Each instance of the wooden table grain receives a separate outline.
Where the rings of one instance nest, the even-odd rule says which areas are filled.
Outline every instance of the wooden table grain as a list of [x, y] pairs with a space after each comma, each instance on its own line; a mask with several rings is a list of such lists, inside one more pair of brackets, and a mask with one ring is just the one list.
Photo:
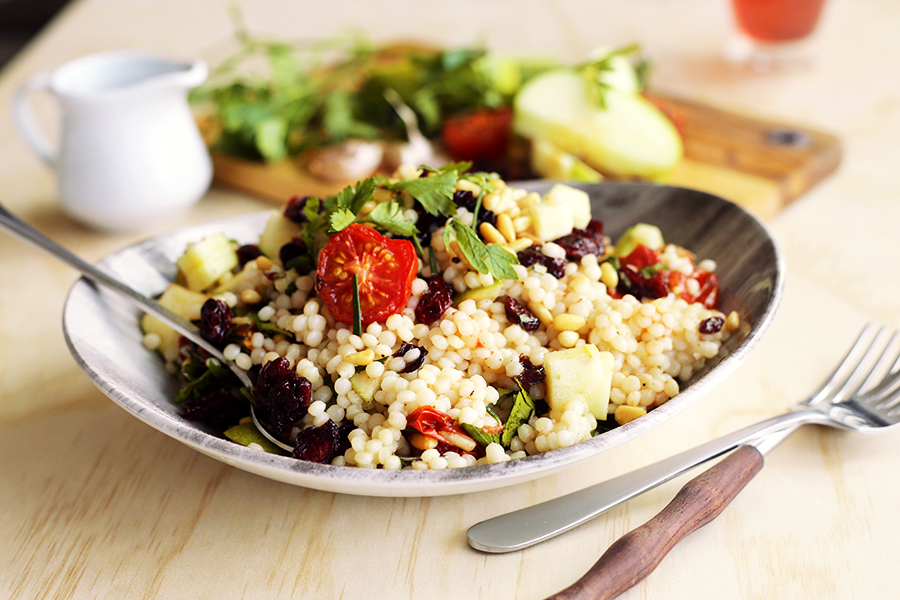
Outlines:
[[[7, 235], [0, 235], [0, 567], [0, 597], [16, 599], [161, 598], [362, 598], [541, 599], [578, 580], [616, 538], [653, 517], [687, 479], [677, 478], [574, 531], [518, 554], [484, 555], [466, 546], [465, 529], [477, 521], [604, 480], [783, 410], [820, 383], [864, 322], [875, 320], [900, 328], [897, 225], [900, 221], [900, 85], [895, 58], [900, 54], [900, 6], [892, 0], [830, 0], [811, 46], [812, 63], [790, 72], [761, 74], [734, 69], [719, 58], [727, 22], [723, 5], [709, 0], [618, 2], [614, 0], [323, 2], [256, 1], [242, 3], [243, 16], [251, 31], [283, 39], [322, 37], [353, 27], [365, 28], [376, 39], [416, 38], [443, 44], [470, 44], [484, 39], [497, 52], [556, 55], [578, 61], [596, 46], [639, 42], [655, 61], [654, 87], [675, 96], [831, 131], [843, 140], [845, 156], [838, 172], [767, 222], [786, 254], [788, 273], [785, 299], [771, 330], [747, 362], [717, 389], [675, 419], [629, 444], [556, 475], [503, 489], [450, 497], [393, 499], [337, 495], [285, 485], [234, 469], [191, 450], [129, 416], [95, 389], [69, 355], [61, 329], [61, 310], [75, 272]], [[900, 435], [864, 436], [806, 427], [773, 452], [760, 473], [717, 520], [683, 540], [649, 578], [621, 596], [626, 599], [895, 598], [900, 580], [894, 556], [900, 534]], [[84, 54], [108, 49], [147, 48], [174, 56], [220, 59], [230, 46], [229, 3], [218, 0], [75, 0], [0, 75], [0, 201], [37, 228], [91, 260], [143, 238], [191, 223], [258, 210], [266, 202], [216, 187], [191, 212], [155, 229], [129, 234], [101, 234], [74, 223], [58, 209], [53, 174], [27, 149], [15, 130], [9, 108], [14, 89], [28, 76]], [[37, 97], [41, 121], [53, 122], [54, 105]]]

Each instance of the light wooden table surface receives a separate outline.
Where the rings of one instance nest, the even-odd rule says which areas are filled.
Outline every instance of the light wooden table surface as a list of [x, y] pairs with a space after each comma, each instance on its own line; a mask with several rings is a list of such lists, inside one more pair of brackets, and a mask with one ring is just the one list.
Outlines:
[[[759, 76], [729, 68], [719, 57], [725, 26], [724, 6], [712, 0], [574, 1], [322, 2], [255, 1], [242, 3], [250, 30], [284, 39], [328, 36], [349, 25], [365, 27], [376, 39], [417, 38], [448, 44], [470, 44], [484, 38], [495, 51], [556, 54], [565, 60], [581, 60], [593, 46], [640, 42], [657, 62], [652, 81], [659, 90], [728, 108], [814, 126], [841, 136], [846, 154], [838, 172], [769, 222], [787, 257], [786, 297], [771, 330], [747, 362], [715, 391], [676, 418], [639, 439], [558, 475], [504, 489], [461, 496], [419, 499], [364, 498], [305, 490], [251, 475], [201, 455], [130, 417], [93, 387], [71, 358], [62, 337], [61, 312], [66, 292], [78, 276], [66, 266], [6, 235], [0, 235], [0, 567], [0, 598], [380, 598], [540, 599], [565, 587], [582, 575], [612, 542], [662, 509], [686, 479], [681, 477], [561, 537], [519, 553], [485, 556], [466, 546], [464, 529], [479, 520], [609, 478], [779, 412], [802, 398], [826, 375], [865, 321], [874, 320], [900, 327], [900, 277], [898, 271], [900, 208], [900, 76], [900, 5], [893, 0], [830, 0], [813, 45], [816, 60], [807, 70]], [[770, 454], [766, 467], [718, 519], [677, 545], [652, 576], [622, 596], [629, 599], [896, 598], [900, 577], [895, 558], [900, 536], [900, 435], [863, 436], [807, 427]], [[229, 3], [218, 0], [77, 0], [0, 74], [0, 179], [0, 200], [21, 217], [91, 261], [136, 240], [189, 223], [256, 210], [264, 203], [225, 189], [213, 189], [191, 213], [161, 228], [130, 235], [102, 235], [71, 222], [57, 207], [54, 177], [20, 140], [8, 109], [13, 89], [26, 77], [92, 51], [138, 47], [186, 57], [219, 58], [230, 37]]]

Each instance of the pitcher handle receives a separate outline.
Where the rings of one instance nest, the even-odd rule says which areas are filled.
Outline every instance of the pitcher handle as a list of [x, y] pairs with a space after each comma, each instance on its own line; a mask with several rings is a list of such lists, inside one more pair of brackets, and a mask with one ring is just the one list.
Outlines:
[[28, 93], [34, 90], [50, 91], [50, 75], [46, 73], [40, 73], [30, 77], [22, 83], [16, 91], [13, 100], [13, 116], [20, 133], [29, 147], [43, 160], [51, 167], [56, 169], [58, 161], [58, 152], [53, 148], [48, 139], [40, 127], [28, 99]]

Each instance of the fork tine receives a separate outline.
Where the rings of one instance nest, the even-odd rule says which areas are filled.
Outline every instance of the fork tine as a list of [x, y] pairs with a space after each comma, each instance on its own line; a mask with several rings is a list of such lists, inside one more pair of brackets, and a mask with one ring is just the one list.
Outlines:
[[884, 384], [886, 380], [890, 377], [895, 370], [900, 369], [900, 358], [897, 353], [900, 352], [900, 332], [895, 332], [884, 348], [878, 360], [869, 373], [865, 380], [858, 388], [857, 393], [872, 393], [876, 389]]
[[871, 403], [878, 402], [874, 409], [881, 412], [889, 411], [887, 414], [896, 413], [896, 409], [892, 411], [891, 409], [900, 401], [900, 333], [896, 333], [891, 341], [891, 345], [898, 346], [890, 352], [885, 352], [885, 357], [892, 356], [893, 364], [885, 376], [877, 386], [866, 393], [862, 399], [867, 402]]
[[855, 387], [855, 381], [862, 372], [861, 366], [871, 358], [872, 351], [880, 337], [884, 335], [885, 328], [880, 328], [873, 340], [866, 345], [867, 341], [875, 327], [872, 323], [868, 323], [862, 330], [854, 343], [829, 377], [822, 385], [805, 403], [813, 405], [826, 400], [833, 400], [846, 395], [848, 388]]
[[836, 398], [846, 398], [863, 393], [883, 372], [885, 352], [892, 342], [888, 342], [887, 348], [883, 343], [883, 339], [888, 335], [888, 328], [880, 327], [854, 370], [835, 394]]

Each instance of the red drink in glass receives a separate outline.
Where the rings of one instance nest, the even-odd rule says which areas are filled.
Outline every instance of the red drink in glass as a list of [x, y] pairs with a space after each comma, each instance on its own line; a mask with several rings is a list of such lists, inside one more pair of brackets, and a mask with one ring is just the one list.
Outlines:
[[802, 39], [813, 31], [820, 15], [824, 0], [732, 0], [734, 15], [737, 25], [743, 33], [751, 38], [765, 42], [787, 42]]

